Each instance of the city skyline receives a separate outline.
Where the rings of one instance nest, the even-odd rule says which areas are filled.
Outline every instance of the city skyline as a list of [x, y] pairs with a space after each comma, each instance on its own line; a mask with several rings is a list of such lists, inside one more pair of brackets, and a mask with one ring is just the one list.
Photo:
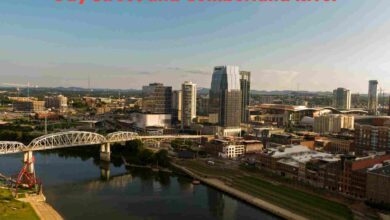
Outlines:
[[375, 4], [365, 1], [340, 0], [334, 3], [289, 3], [257, 4], [229, 3], [220, 8], [217, 3], [209, 3], [193, 5], [187, 3], [118, 5], [90, 4], [82, 6], [41, 0], [16, 4], [6, 1], [0, 3], [0, 12], [7, 22], [0, 23], [0, 39], [3, 43], [0, 47], [1, 54], [0, 61], [2, 82], [38, 85], [42, 87], [69, 87], [139, 89], [153, 80], [179, 89], [182, 82], [191, 80], [201, 88], [209, 88], [214, 65], [238, 65], [242, 69], [252, 72], [252, 90], [290, 90], [331, 91], [337, 87], [349, 88], [352, 93], [367, 93], [367, 80], [379, 80], [379, 88], [390, 89], [390, 53], [388, 53], [390, 24], [385, 21], [389, 18], [390, 7], [386, 1], [376, 1]]
[[0, 1], [0, 172], [0, 219], [79, 219], [88, 220], [105, 219], [218, 220], [263, 219], [390, 219], [390, 0], [43, 0]]

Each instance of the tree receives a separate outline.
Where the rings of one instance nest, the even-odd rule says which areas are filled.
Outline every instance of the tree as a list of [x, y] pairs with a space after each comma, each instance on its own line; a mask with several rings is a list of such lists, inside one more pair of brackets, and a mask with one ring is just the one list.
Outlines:
[[165, 167], [169, 165], [169, 160], [170, 160], [168, 156], [168, 151], [164, 149], [162, 150], [161, 150], [154, 154], [154, 161], [159, 163], [158, 164], [161, 166], [164, 166]]
[[126, 142], [125, 148], [126, 146], [126, 151], [129, 152], [137, 154], [143, 150], [144, 149], [144, 145], [142, 141], [138, 139], [134, 140]]
[[176, 139], [171, 142], [171, 147], [176, 150], [183, 149], [183, 148], [186, 149], [190, 149], [193, 144], [192, 140], [178, 139]]
[[153, 152], [147, 149], [144, 149], [140, 151], [137, 156], [138, 156], [139, 161], [143, 164], [148, 164], [153, 163], [154, 158], [153, 156]]

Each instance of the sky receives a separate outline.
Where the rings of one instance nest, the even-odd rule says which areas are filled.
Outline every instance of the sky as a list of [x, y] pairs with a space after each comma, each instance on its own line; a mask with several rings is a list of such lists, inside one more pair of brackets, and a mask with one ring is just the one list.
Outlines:
[[166, 2], [153, 3], [149, 2], [105, 2], [95, 3], [91, 0], [85, 0], [84, 4], [64, 2], [59, 3], [54, 0], [1, 0], [0, 5], [0, 86], [5, 83], [26, 84], [48, 87], [62, 86], [67, 87], [75, 86], [88, 88], [88, 77], [92, 88], [102, 88], [139, 89], [150, 82], [160, 82], [178, 89], [183, 81], [190, 80], [200, 87], [210, 87], [213, 66], [226, 65], [238, 65], [241, 70], [251, 71], [252, 77], [251, 88], [258, 90], [291, 90], [330, 91], [338, 87], [345, 87], [354, 92], [367, 93], [369, 79], [377, 79], [381, 88], [390, 93], [390, 0], [339, 0], [329, 3], [238, 2], [231, 3], [214, 2], [192, 3], [182, 0], [178, 3]]

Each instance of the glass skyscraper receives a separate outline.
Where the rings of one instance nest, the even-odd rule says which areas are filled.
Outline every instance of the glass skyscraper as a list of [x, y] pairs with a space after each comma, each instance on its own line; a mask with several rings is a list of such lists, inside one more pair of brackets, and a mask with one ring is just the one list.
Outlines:
[[349, 110], [351, 107], [351, 94], [350, 90], [343, 88], [338, 88], [334, 90], [333, 91], [333, 107], [335, 107], [337, 109], [345, 110]]
[[209, 103], [209, 112], [210, 118], [214, 118], [216, 123], [223, 127], [240, 127], [241, 119], [241, 105], [242, 95], [240, 87], [240, 74], [238, 66], [219, 66], [214, 68], [211, 85]]
[[248, 110], [250, 95], [250, 77], [251, 73], [248, 71], [240, 71], [240, 88], [242, 93], [241, 108], [241, 121], [245, 123], [248, 123], [249, 121], [249, 108]]
[[378, 81], [376, 80], [370, 80], [369, 83], [368, 100], [368, 111], [370, 115], [376, 115], [378, 110]]

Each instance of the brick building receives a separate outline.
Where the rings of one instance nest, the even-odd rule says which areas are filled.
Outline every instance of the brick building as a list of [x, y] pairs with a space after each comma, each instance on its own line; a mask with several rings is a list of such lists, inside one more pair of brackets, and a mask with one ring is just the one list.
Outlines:
[[390, 127], [386, 126], [381, 126], [361, 125], [356, 125], [355, 128], [355, 144], [356, 152], [359, 154], [364, 154], [371, 151], [377, 151], [375, 152], [384, 151], [390, 151]]
[[44, 101], [30, 100], [18, 100], [13, 103], [13, 107], [14, 111], [19, 112], [40, 112], [45, 111], [45, 103]]
[[357, 198], [361, 198], [362, 199], [366, 197], [367, 179], [367, 172], [369, 168], [371, 168], [377, 164], [380, 164], [387, 160], [390, 160], [390, 155], [384, 155], [380, 156], [370, 156], [368, 157], [355, 159], [354, 157], [344, 157], [341, 162], [342, 167], [342, 172], [340, 176], [339, 187], [339, 191], [344, 194]]
[[388, 162], [388, 165], [382, 166], [376, 169], [370, 170], [368, 171], [367, 176], [367, 200], [370, 202], [378, 204], [387, 204], [389, 207], [390, 203], [390, 165]]
[[338, 139], [334, 138], [330, 138], [328, 143], [325, 145], [324, 150], [327, 152], [338, 154], [346, 154], [350, 153], [354, 151], [354, 142], [351, 140]]

